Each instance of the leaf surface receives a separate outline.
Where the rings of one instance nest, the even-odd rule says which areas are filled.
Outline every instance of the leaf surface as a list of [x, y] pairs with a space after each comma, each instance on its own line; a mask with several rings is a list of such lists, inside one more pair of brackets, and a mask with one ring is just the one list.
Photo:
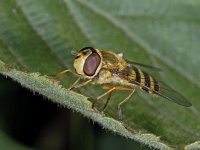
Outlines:
[[[184, 0], [180, 1], [160, 1], [154, 0], [150, 2], [138, 0], [126, 0], [122, 1], [118, 0], [113, 1], [109, 0], [105, 1], [91, 0], [63, 0], [51, 1], [45, 0], [41, 1], [37, 0], [2, 0], [0, 7], [0, 57], [1, 63], [0, 72], [5, 75], [10, 77], [17, 81], [24, 86], [45, 96], [62, 105], [76, 110], [98, 122], [104, 127], [140, 142], [156, 148], [167, 147], [183, 148], [187, 145], [194, 143], [200, 138], [200, 92], [199, 94], [200, 82], [199, 56], [200, 18], [196, 15], [200, 13], [200, 2], [194, 0], [188, 1]], [[123, 106], [124, 121], [123, 125], [118, 122], [116, 105], [128, 94], [125, 92], [115, 92], [105, 114], [107, 117], [101, 116], [91, 111], [91, 103], [85, 96], [90, 97], [94, 97], [104, 91], [98, 86], [88, 86], [74, 92], [70, 92], [65, 89], [72, 83], [73, 75], [68, 75], [62, 79], [60, 85], [55, 84], [43, 75], [54, 74], [66, 68], [71, 68], [73, 61], [73, 57], [69, 52], [74, 49], [77, 50], [87, 46], [91, 46], [101, 49], [109, 49], [118, 53], [122, 52], [127, 59], [155, 66], [159, 66], [166, 71], [158, 73], [149, 72], [159, 79], [164, 81], [181, 93], [194, 105], [190, 108], [186, 108], [164, 100], [162, 98], [149, 96], [145, 93], [138, 90], [133, 99]], [[100, 107], [104, 102], [103, 101], [99, 103]], [[159, 136], [163, 143], [160, 143]]]

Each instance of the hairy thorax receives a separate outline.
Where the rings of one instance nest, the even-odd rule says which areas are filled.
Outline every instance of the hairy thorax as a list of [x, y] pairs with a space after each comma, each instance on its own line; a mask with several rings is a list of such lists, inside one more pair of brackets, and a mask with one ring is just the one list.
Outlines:
[[128, 80], [127, 81], [128, 75], [124, 70], [124, 69], [128, 67], [128, 65], [126, 61], [123, 58], [116, 54], [110, 51], [106, 51], [108, 52], [102, 52], [103, 62], [102, 61], [102, 66], [98, 74], [94, 79], [94, 82], [92, 83], [101, 84], [107, 84], [118, 85], [129, 86], [133, 86], [133, 84], [130, 84]]

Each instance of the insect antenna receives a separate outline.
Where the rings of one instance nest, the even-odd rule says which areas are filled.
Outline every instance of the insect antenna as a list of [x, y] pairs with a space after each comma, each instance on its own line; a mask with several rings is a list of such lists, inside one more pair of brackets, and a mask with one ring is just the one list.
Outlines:
[[71, 53], [72, 55], [76, 56], [78, 52], [78, 50], [72, 50]]

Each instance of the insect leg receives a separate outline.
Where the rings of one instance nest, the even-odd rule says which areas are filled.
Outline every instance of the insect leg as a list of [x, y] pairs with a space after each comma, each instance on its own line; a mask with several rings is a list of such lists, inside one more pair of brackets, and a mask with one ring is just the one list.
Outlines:
[[[109, 96], [106, 103], [108, 103], [108, 102], [110, 98], [109, 97], [111, 97], [111, 94], [113, 90], [115, 90], [115, 87], [113, 87], [104, 93], [96, 97], [96, 100], [93, 102], [93, 104], [92, 104], [92, 109], [94, 109], [95, 110], [95, 103], [99, 100], [104, 96], [108, 94], [110, 94], [110, 96], [108, 95]], [[107, 107], [104, 105], [103, 109]], [[107, 104], [106, 104], [107, 105]]]
[[102, 113], [105, 112], [106, 109], [111, 97], [112, 91], [108, 94], [108, 95], [105, 105], [103, 107]]
[[125, 90], [132, 91], [133, 89], [128, 87], [118, 86], [107, 84], [102, 84], [101, 86], [105, 88], [110, 89], [114, 87], [115, 87], [116, 90]]
[[96, 98], [98, 100], [102, 98], [104, 96], [108, 94], [114, 90], [115, 90], [115, 87], [114, 87], [110, 89]]
[[76, 84], [79, 82], [80, 78], [79, 78], [75, 81], [74, 85], [73, 83], [71, 87], [70, 85], [70, 88], [67, 90], [72, 90], [86, 85], [91, 82], [92, 82], [92, 79], [91, 79], [79, 84]]
[[67, 89], [69, 90], [73, 89], [74, 86], [79, 82], [81, 78], [80, 77]]
[[121, 105], [127, 102], [131, 97], [134, 93], [135, 91], [135, 89], [132, 89], [132, 92], [123, 100], [118, 104], [118, 111], [119, 119], [122, 120], [122, 116]]
[[[130, 91], [134, 90], [131, 88], [120, 86], [116, 86], [108, 84], [102, 84], [101, 86], [105, 88], [106, 88], [110, 89], [115, 88], [115, 90], [126, 90]], [[108, 96], [105, 104], [102, 111], [103, 113], [105, 111], [109, 102], [111, 97], [112, 91], [111, 91]]]
[[68, 69], [64, 70], [54, 75], [50, 75], [51, 77], [56, 78], [62, 77], [65, 73], [69, 72], [73, 72], [71, 71], [73, 70]]

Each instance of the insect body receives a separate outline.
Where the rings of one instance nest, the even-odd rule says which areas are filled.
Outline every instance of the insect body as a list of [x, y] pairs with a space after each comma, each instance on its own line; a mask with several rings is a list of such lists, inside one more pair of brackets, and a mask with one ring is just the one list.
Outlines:
[[[158, 70], [158, 68], [153, 67], [137, 63], [132, 63], [132, 65], [130, 61], [125, 60], [122, 56], [110, 51], [101, 50], [88, 47], [82, 49], [76, 54], [74, 62], [74, 70], [71, 71], [80, 77], [75, 82], [69, 89], [71, 90], [85, 85], [89, 83], [98, 84], [105, 88], [109, 90], [96, 98], [96, 100], [100, 100], [103, 96], [108, 95], [107, 101], [103, 108], [104, 112], [108, 103], [111, 97], [112, 92], [115, 90], [127, 90], [131, 93], [123, 100], [118, 104], [119, 116], [120, 120], [122, 118], [121, 109], [121, 105], [128, 101], [134, 93], [136, 87], [139, 87], [146, 92], [160, 96], [166, 99], [187, 107], [192, 105], [184, 97], [174, 90], [162, 82], [158, 81], [151, 76], [147, 73], [136, 67], [138, 65]], [[72, 70], [65, 70], [54, 76], [57, 77], [61, 76], [65, 73]], [[82, 77], [88, 80], [82, 83], [78, 83]], [[95, 106], [95, 102], [93, 102], [92, 108], [96, 110]]]

